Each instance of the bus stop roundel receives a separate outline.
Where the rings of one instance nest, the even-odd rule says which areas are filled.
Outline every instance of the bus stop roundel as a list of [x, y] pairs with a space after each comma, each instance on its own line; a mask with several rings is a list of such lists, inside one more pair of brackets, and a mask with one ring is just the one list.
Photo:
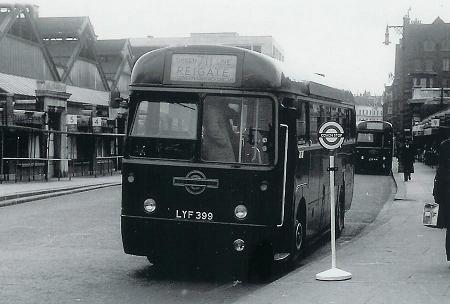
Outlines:
[[342, 144], [344, 139], [344, 131], [341, 125], [336, 122], [330, 121], [325, 123], [321, 125], [318, 132], [319, 142], [321, 146], [327, 149], [332, 150], [339, 148]]

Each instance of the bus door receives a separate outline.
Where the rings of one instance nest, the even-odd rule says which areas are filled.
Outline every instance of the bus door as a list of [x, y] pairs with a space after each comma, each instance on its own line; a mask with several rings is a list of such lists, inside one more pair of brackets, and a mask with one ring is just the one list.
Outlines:
[[320, 125], [320, 110], [319, 105], [311, 103], [309, 105], [309, 131], [310, 145], [308, 153], [309, 153], [309, 182], [308, 187], [307, 210], [308, 217], [309, 217], [307, 225], [307, 236], [314, 235], [318, 233], [320, 227], [321, 207], [321, 201], [319, 200], [320, 182], [320, 173], [322, 169], [321, 158], [321, 148], [318, 139], [318, 129]]
[[[320, 208], [319, 230], [321, 230], [325, 227], [330, 224], [330, 201], [329, 196], [330, 192], [329, 173], [327, 170], [329, 166], [329, 150], [322, 148], [318, 152], [320, 156], [319, 181], [319, 195], [318, 193]], [[323, 123], [331, 120], [331, 115], [329, 107], [325, 106], [321, 106], [320, 111], [321, 122], [318, 127]]]
[[294, 106], [294, 100], [286, 97], [283, 103], [284, 107], [280, 107], [279, 140], [279, 168], [283, 170], [284, 196], [284, 225], [287, 227], [293, 227], [294, 185], [295, 187], [294, 178], [296, 160], [298, 157], [296, 135], [296, 124], [297, 110]]
[[[297, 107], [296, 130], [296, 136], [297, 154], [295, 168], [295, 200], [297, 203], [304, 202], [306, 209], [306, 214], [305, 219], [310, 219], [310, 214], [307, 203], [310, 197], [309, 193], [310, 181], [310, 169], [311, 155], [308, 124], [309, 103], [305, 101], [300, 100]], [[309, 225], [307, 225], [307, 234], [308, 236]]]

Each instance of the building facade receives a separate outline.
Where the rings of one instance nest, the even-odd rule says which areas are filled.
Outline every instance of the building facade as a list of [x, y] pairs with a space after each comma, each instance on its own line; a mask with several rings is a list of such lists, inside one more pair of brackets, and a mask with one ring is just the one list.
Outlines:
[[101, 172], [118, 170], [118, 152], [117, 117], [111, 115], [109, 106], [111, 99], [110, 87], [95, 50], [96, 36], [88, 17], [74, 17], [40, 18], [37, 7], [31, 5], [13, 4], [2, 4], [0, 8], [0, 129], [1, 133], [0, 170], [0, 181], [9, 180], [30, 180], [91, 174], [95, 175]]
[[450, 85], [450, 23], [446, 23], [438, 16], [432, 24], [423, 24], [418, 21], [411, 21], [408, 15], [403, 18], [402, 37], [396, 46], [395, 65], [395, 74], [393, 83], [388, 93], [392, 95], [392, 119], [395, 132], [399, 138], [411, 138], [413, 127], [431, 115], [444, 110], [448, 107], [450, 99], [449, 91]]
[[354, 97], [355, 102], [356, 120], [357, 123], [363, 121], [378, 121], [383, 120], [383, 116], [382, 97], [380, 96], [371, 96], [369, 92], [365, 92], [365, 93], [358, 95]]
[[255, 51], [276, 59], [280, 61], [284, 61], [284, 53], [281, 47], [272, 36], [241, 36], [237, 33], [233, 32], [226, 32], [222, 33], [193, 33], [188, 37], [155, 37], [149, 36], [145, 38], [134, 38], [129, 40], [134, 51], [135, 58], [139, 58], [144, 53], [154, 49], [171, 46], [194, 45], [202, 45], [206, 44], [221, 45], [225, 45], [239, 47]]

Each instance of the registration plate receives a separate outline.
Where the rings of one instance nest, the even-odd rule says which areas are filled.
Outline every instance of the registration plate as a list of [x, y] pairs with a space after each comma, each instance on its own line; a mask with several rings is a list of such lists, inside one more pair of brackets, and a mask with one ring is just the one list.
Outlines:
[[208, 221], [212, 221], [214, 217], [212, 212], [201, 211], [185, 210], [179, 210], [177, 209], [175, 214], [175, 218], [179, 219], [192, 220]]

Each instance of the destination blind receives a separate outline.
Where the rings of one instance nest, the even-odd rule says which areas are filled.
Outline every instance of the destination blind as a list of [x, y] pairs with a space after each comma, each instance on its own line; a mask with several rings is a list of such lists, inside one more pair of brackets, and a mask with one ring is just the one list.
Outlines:
[[172, 60], [170, 77], [170, 81], [196, 82], [215, 83], [222, 83], [231, 84], [236, 82], [236, 74], [237, 56], [231, 55], [190, 54], [172, 54]]

